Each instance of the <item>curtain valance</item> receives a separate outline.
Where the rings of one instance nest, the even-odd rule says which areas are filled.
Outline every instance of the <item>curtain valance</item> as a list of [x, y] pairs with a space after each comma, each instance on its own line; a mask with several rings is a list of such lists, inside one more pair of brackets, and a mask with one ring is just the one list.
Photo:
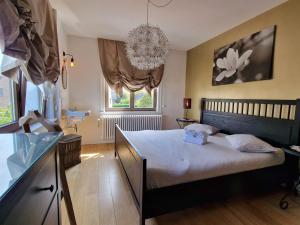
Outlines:
[[[59, 60], [56, 21], [56, 14], [50, 5], [49, 0], [0, 0], [0, 40], [2, 40], [0, 47], [4, 55], [10, 56], [23, 61], [26, 68], [26, 72], [25, 74], [28, 80], [31, 80], [34, 84], [38, 85], [48, 81], [54, 83], [57, 81], [59, 74]], [[15, 73], [8, 73], [1, 70], [5, 76], [14, 76]]]
[[144, 88], [149, 92], [154, 88], [159, 86], [163, 75], [164, 69], [164, 65], [162, 65], [158, 68], [154, 70], [140, 70], [132, 66], [129, 61], [126, 54], [125, 43], [120, 41], [109, 40], [103, 39], [98, 39], [99, 53], [100, 57], [100, 61], [105, 79], [110, 87], [114, 88], [116, 90], [117, 94], [121, 95], [122, 87], [125, 87], [130, 90], [134, 92]]

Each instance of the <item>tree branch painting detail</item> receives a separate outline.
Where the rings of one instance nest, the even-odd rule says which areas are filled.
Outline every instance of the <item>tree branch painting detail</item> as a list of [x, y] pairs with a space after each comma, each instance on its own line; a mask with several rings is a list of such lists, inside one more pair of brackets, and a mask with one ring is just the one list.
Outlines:
[[214, 53], [213, 75], [212, 80], [212, 85], [214, 86], [227, 84], [240, 83], [255, 81], [272, 79], [274, 50], [276, 26], [273, 26], [253, 34], [247, 37], [218, 49]]

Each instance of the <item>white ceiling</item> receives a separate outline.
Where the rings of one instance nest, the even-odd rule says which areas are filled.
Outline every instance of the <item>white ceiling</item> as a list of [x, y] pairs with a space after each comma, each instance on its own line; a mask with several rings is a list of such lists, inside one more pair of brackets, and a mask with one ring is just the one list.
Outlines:
[[[240, 24], [288, 0], [174, 0], [170, 5], [164, 8], [157, 8], [151, 5], [149, 11], [149, 23], [160, 26], [166, 34], [172, 49], [187, 50], [196, 46], [201, 43], [206, 41], [213, 37], [226, 31], [231, 28]], [[51, 0], [53, 7], [57, 9], [59, 16], [63, 23], [64, 29], [67, 34], [89, 37], [99, 37], [118, 40], [125, 40], [129, 31], [142, 23], [146, 23], [146, 4], [147, 0]], [[159, 4], [165, 3], [169, 0], [152, 0]]]

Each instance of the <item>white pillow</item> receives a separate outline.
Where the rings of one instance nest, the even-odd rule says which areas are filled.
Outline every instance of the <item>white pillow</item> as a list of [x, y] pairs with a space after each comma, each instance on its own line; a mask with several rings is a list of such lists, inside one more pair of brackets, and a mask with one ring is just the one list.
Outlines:
[[277, 148], [274, 147], [258, 138], [253, 135], [247, 134], [236, 134], [232, 135], [227, 135], [226, 138], [229, 141], [233, 148], [242, 152], [262, 153], [273, 152], [277, 151]]
[[186, 130], [193, 130], [197, 132], [204, 132], [208, 134], [209, 135], [213, 135], [217, 133], [218, 133], [219, 129], [215, 127], [209, 125], [203, 124], [194, 123], [189, 125], [184, 128]]

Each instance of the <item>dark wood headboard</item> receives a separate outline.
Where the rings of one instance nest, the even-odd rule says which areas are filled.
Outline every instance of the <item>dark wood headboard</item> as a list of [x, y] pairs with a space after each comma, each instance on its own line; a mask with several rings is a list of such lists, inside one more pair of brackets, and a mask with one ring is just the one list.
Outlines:
[[245, 99], [209, 99], [203, 98], [201, 101], [201, 113], [200, 122], [204, 124], [208, 124], [221, 129], [221, 132], [229, 134], [239, 133], [248, 134], [252, 134], [276, 146], [286, 146], [294, 144], [299, 146], [300, 116], [300, 100], [267, 100]]

